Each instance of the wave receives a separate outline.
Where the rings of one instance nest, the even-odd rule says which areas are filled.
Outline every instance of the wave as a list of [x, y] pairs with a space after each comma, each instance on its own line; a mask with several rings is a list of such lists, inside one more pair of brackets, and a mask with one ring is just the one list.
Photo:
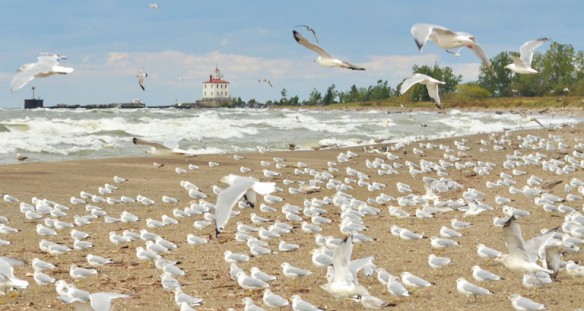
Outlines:
[[[32, 160], [47, 161], [144, 155], [145, 148], [131, 144], [132, 136], [161, 143], [172, 141], [178, 143], [180, 147], [198, 153], [248, 152], [257, 150], [258, 146], [278, 150], [286, 150], [289, 142], [304, 150], [319, 145], [355, 146], [381, 141], [411, 141], [423, 138], [463, 135], [529, 126], [537, 127], [537, 124], [524, 124], [518, 114], [495, 114], [488, 112], [470, 112], [451, 110], [445, 113], [437, 112], [387, 113], [383, 111], [326, 111], [304, 110], [209, 109], [193, 110], [145, 108], [128, 110], [120, 109], [60, 109], [4, 110], [0, 118], [0, 163], [13, 163], [15, 153], [26, 153]], [[555, 118], [551, 116], [537, 116], [544, 124], [556, 124], [576, 121], [572, 118]]]

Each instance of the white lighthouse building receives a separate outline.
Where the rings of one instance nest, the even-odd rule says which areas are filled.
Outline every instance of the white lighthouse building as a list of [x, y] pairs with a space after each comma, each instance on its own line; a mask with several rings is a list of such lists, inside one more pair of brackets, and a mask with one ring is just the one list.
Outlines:
[[203, 101], [223, 101], [230, 100], [231, 96], [229, 86], [230, 86], [230, 82], [223, 80], [223, 76], [218, 68], [216, 67], [213, 73], [210, 74], [208, 80], [203, 82], [202, 87]]

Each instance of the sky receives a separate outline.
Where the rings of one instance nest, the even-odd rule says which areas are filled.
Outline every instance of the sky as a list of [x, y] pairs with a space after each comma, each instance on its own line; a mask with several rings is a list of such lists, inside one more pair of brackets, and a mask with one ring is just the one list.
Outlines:
[[[584, 1], [517, 0], [456, 1], [322, 0], [269, 1], [252, 0], [236, 1], [163, 0], [158, 1], [128, 0], [103, 0], [99, 1], [59, 0], [53, 1], [5, 0], [0, 11], [0, 86], [0, 108], [22, 108], [24, 99], [32, 97], [31, 87], [36, 86], [36, 96], [44, 99], [45, 106], [126, 102], [138, 98], [149, 106], [173, 104], [177, 102], [192, 102], [202, 97], [202, 83], [217, 66], [230, 84], [232, 96], [261, 102], [282, 98], [281, 91], [285, 88], [288, 96], [298, 95], [303, 101], [314, 88], [323, 94], [333, 83], [338, 91], [347, 91], [353, 85], [364, 87], [375, 85], [378, 80], [387, 80], [392, 88], [412, 74], [413, 65], [433, 65], [448, 66], [466, 82], [475, 81], [478, 76], [480, 61], [470, 50], [463, 50], [459, 57], [446, 53], [431, 42], [419, 53], [410, 32], [411, 25], [418, 23], [428, 23], [474, 34], [490, 58], [503, 51], [516, 51], [525, 41], [546, 36], [560, 43], [573, 45], [576, 50], [584, 50], [584, 24], [581, 20]], [[13, 94], [9, 91], [11, 79], [22, 64], [35, 62], [40, 52], [60, 53], [68, 57], [60, 63], [75, 69], [72, 74], [35, 79]], [[317, 33], [321, 46], [333, 56], [367, 68], [364, 72], [322, 67], [313, 61], [318, 55], [296, 43], [292, 36], [292, 30], [296, 29], [309, 39], [314, 40], [303, 28], [294, 28], [300, 24], [310, 25]], [[136, 76], [139, 70], [147, 72], [144, 91], [139, 87]], [[257, 81], [265, 78], [271, 80], [273, 87]], [[544, 52], [550, 44], [544, 44], [538, 51]], [[149, 8], [150, 3], [157, 3], [158, 9]]]

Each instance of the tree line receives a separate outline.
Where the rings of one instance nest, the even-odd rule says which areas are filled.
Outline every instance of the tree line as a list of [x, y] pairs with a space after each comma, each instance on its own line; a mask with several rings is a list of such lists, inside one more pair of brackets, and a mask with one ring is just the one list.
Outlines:
[[[479, 98], [522, 96], [528, 97], [558, 95], [571, 95], [584, 96], [584, 52], [575, 50], [571, 44], [563, 44], [552, 41], [545, 53], [536, 52], [533, 57], [532, 68], [539, 72], [534, 75], [518, 75], [504, 67], [513, 62], [511, 56], [519, 56], [519, 52], [511, 51], [504, 51], [491, 58], [492, 66], [491, 71], [482, 64], [477, 81], [462, 83], [462, 76], [453, 74], [452, 68], [446, 66], [442, 67], [435, 63], [433, 66], [412, 66], [412, 73], [423, 73], [446, 83], [438, 88], [441, 95], [451, 93], [458, 95], [462, 98], [481, 99]], [[377, 101], [382, 101], [398, 96], [403, 79], [394, 89], [389, 85], [388, 81], [379, 79], [374, 86], [360, 87], [353, 85], [347, 91], [338, 91], [334, 83], [322, 92], [315, 88], [310, 93], [307, 99], [301, 101], [297, 95], [289, 97], [286, 89], [282, 90], [279, 99], [269, 100], [264, 104], [270, 106], [305, 106], [328, 105], [336, 103], [351, 103]], [[430, 100], [424, 85], [416, 85], [405, 94], [411, 101], [426, 101]], [[245, 103], [240, 97], [235, 100], [235, 106], [255, 106], [260, 104], [254, 98]]]

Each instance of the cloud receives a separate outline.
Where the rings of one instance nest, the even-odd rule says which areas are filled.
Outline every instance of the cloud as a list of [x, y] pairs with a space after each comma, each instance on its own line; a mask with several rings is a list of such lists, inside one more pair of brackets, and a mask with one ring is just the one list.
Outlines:
[[412, 75], [412, 67], [415, 65], [421, 66], [426, 65], [430, 66], [434, 64], [437, 56], [434, 54], [421, 54], [419, 55], [395, 55], [373, 56], [370, 57], [368, 62], [362, 64], [366, 69], [367, 73], [371, 76], [378, 77], [389, 82], [395, 84], [399, 83], [402, 80]]
[[122, 61], [127, 60], [129, 57], [129, 53], [111, 52], [110, 52], [107, 57], [107, 64], [110, 65], [115, 64]]
[[462, 82], [470, 82], [477, 81], [478, 79], [481, 64], [477, 62], [473, 63], [457, 63], [450, 65], [455, 75], [462, 75]]

